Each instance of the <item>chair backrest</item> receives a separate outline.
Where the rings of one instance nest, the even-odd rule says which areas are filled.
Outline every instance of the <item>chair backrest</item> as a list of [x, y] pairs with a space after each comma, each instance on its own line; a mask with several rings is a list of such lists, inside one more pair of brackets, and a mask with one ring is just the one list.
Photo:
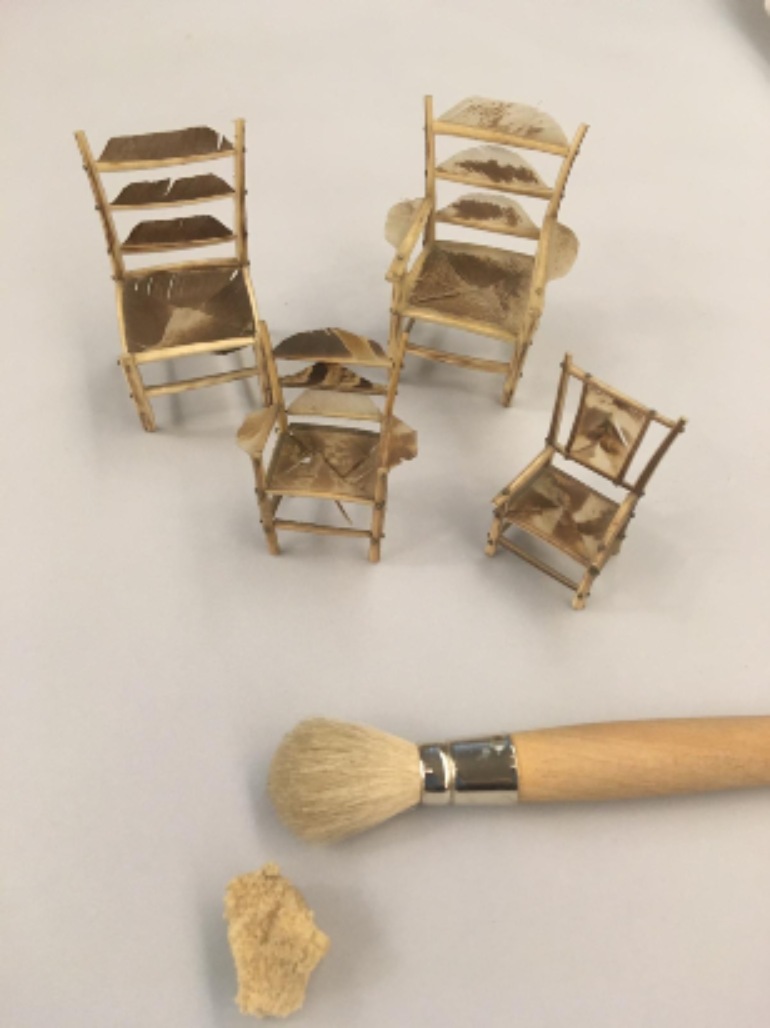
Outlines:
[[[162, 267], [170, 269], [193, 267], [243, 267], [248, 263], [245, 203], [245, 153], [243, 120], [236, 120], [233, 142], [211, 128], [199, 127], [109, 139], [98, 159], [94, 158], [85, 133], [79, 130], [75, 135], [101, 218], [115, 280], [144, 275], [160, 266], [126, 268], [125, 258], [129, 256], [147, 261], [148, 255], [232, 243], [235, 256], [208, 260], [187, 260]], [[233, 203], [232, 225], [226, 225], [216, 217], [208, 214], [142, 219], [122, 239], [116, 226], [116, 215], [155, 211], [226, 200]], [[213, 161], [229, 163], [227, 180], [214, 172], [176, 177], [147, 177], [145, 173], [159, 169]], [[104, 176], [122, 172], [130, 178], [110, 199]], [[138, 179], [132, 173], [142, 173]]]
[[[291, 422], [323, 419], [323, 421], [353, 423], [362, 431], [381, 436], [379, 461], [382, 467], [390, 467], [416, 455], [416, 434], [392, 414], [398, 378], [396, 367], [379, 344], [343, 329], [326, 329], [303, 332], [286, 338], [273, 350], [266, 327], [262, 321], [259, 327], [259, 337], [270, 390], [270, 402], [279, 407], [282, 427], [287, 428]], [[276, 361], [302, 363], [298, 371], [282, 375], [278, 372]], [[299, 391], [287, 404], [283, 390]], [[361, 374], [353, 367], [363, 369]]]
[[[571, 355], [567, 354], [564, 360], [550, 428], [546, 442], [567, 459], [579, 463], [619, 486], [641, 496], [649, 479], [677, 435], [685, 429], [685, 419], [670, 420], [577, 367], [572, 361]], [[578, 405], [569, 430], [560, 438], [567, 393], [571, 380], [581, 383]], [[630, 472], [652, 425], [659, 426], [659, 439], [632, 476]]]
[[[425, 103], [426, 197], [431, 200], [432, 212], [425, 231], [425, 244], [434, 241], [437, 222], [532, 240], [536, 243], [531, 302], [541, 301], [547, 280], [567, 273], [577, 252], [577, 239], [571, 231], [558, 223], [558, 214], [568, 177], [588, 127], [581, 124], [570, 142], [551, 116], [529, 106], [474, 97], [462, 101], [438, 118], [434, 118], [432, 97], [427, 96]], [[446, 207], [438, 208], [436, 202], [437, 181], [442, 180], [480, 188], [486, 192], [464, 195]], [[481, 143], [436, 163], [436, 136], [450, 136]], [[519, 151], [536, 151], [553, 157], [557, 162], [553, 185], [549, 185]], [[533, 216], [516, 200], [515, 196], [535, 199], [542, 210]]]

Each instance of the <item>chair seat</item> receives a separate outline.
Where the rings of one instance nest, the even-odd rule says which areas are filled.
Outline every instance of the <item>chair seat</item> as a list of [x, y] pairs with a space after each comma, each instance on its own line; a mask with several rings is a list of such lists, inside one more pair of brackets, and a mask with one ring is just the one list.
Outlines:
[[290, 495], [337, 499], [365, 503], [374, 502], [378, 463], [379, 433], [345, 427], [305, 424], [294, 424], [280, 436], [275, 448], [267, 476], [267, 487], [269, 492]]
[[214, 267], [200, 269], [160, 270], [125, 280], [123, 294], [123, 313], [127, 346], [131, 354], [196, 344], [243, 339], [245, 343], [254, 338], [255, 324], [251, 300], [242, 269], [230, 266]]
[[507, 502], [503, 519], [505, 525], [515, 525], [550, 543], [584, 565], [590, 564], [598, 555], [600, 542], [619, 506], [579, 480], [548, 464], [513, 500]]
[[517, 336], [523, 327], [528, 307], [534, 260], [530, 255], [474, 244], [440, 241], [429, 246], [419, 259], [416, 276], [410, 286], [406, 302], [409, 315], [419, 317], [423, 311], [428, 320], [431, 312], [447, 315]]

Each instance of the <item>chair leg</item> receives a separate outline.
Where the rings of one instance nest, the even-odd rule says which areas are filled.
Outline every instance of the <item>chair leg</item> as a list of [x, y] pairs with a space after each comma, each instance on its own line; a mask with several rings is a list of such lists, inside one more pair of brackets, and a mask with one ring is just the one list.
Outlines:
[[519, 380], [522, 376], [524, 364], [529, 346], [529, 342], [522, 344], [517, 344], [515, 351], [510, 364], [508, 372], [505, 379], [501, 402], [504, 407], [510, 406], [514, 396]]
[[599, 573], [600, 569], [592, 565], [585, 572], [579, 584], [572, 601], [572, 605], [573, 609], [578, 610], [584, 609], [589, 598], [592, 586]]
[[145, 431], [152, 432], [156, 431], [157, 426], [153, 410], [145, 389], [136, 361], [130, 356], [124, 355], [119, 362], [124, 374], [129, 388], [129, 392], [137, 410], [142, 425]]
[[503, 523], [501, 514], [496, 511], [493, 516], [492, 524], [489, 531], [485, 548], [486, 555], [490, 556], [494, 556], [497, 552], [499, 541], [503, 528]]
[[271, 389], [264, 356], [259, 340], [255, 339], [252, 345], [260, 388], [262, 394], [263, 404], [266, 407], [270, 407], [274, 402]]
[[377, 484], [371, 524], [371, 531], [368, 558], [371, 563], [379, 563], [381, 552], [381, 540], [383, 536], [387, 493], [387, 480], [385, 471], [380, 471]]
[[277, 532], [275, 527], [273, 502], [266, 492], [266, 483], [264, 470], [261, 460], [255, 458], [253, 462], [255, 478], [255, 491], [260, 515], [260, 519], [266, 539], [269, 552], [273, 555], [279, 555], [281, 551], [278, 541]]

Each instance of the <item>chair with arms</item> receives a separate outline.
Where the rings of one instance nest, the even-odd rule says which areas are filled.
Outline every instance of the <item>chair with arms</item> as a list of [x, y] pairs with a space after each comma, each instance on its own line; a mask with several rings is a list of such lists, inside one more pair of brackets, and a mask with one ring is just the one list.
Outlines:
[[[150, 432], [157, 428], [151, 398], [263, 374], [256, 340], [257, 308], [249, 273], [245, 204], [245, 166], [244, 121], [235, 121], [234, 143], [208, 127], [111, 138], [99, 158], [95, 160], [84, 131], [75, 135], [102, 222], [115, 281], [122, 368], [143, 427]], [[231, 371], [157, 385], [145, 385], [141, 370], [149, 363], [196, 355], [229, 352], [241, 349], [251, 350], [257, 363]], [[232, 228], [210, 214], [141, 220], [122, 240], [116, 227], [116, 215], [219, 202], [228, 201], [234, 205]], [[234, 256], [147, 266], [148, 255], [226, 244], [234, 248]], [[147, 180], [146, 172], [194, 163], [228, 161], [230, 182], [213, 173]], [[103, 176], [114, 173], [129, 173], [131, 179], [109, 200]], [[128, 269], [126, 260], [136, 257], [144, 264]]]
[[[493, 499], [494, 514], [485, 553], [493, 556], [500, 545], [576, 592], [571, 605], [576, 609], [584, 608], [594, 581], [612, 555], [618, 552], [631, 518], [650, 478], [677, 435], [685, 429], [685, 419], [673, 421], [638, 403], [578, 368], [567, 353], [564, 360], [551, 423], [544, 450]], [[574, 581], [511, 541], [504, 533], [510, 529], [528, 533], [558, 549], [585, 569], [580, 581]], [[616, 502], [553, 464], [556, 454], [607, 479], [626, 493], [621, 502]], [[560, 442], [562, 420], [570, 381], [581, 383], [578, 406], [565, 442]], [[658, 440], [652, 442], [651, 452], [643, 459], [640, 449], [651, 442], [647, 433], [656, 425]], [[638, 469], [631, 475], [632, 465]]]
[[[416, 432], [393, 415], [400, 360], [392, 361], [378, 343], [338, 328], [310, 331], [288, 337], [273, 350], [265, 323], [259, 323], [259, 334], [267, 376], [267, 407], [248, 416], [238, 432], [238, 444], [251, 458], [260, 517], [270, 553], [280, 554], [277, 531], [288, 531], [369, 538], [369, 560], [376, 563], [380, 557], [390, 468], [417, 455]], [[277, 517], [278, 508], [288, 499], [332, 501], [347, 523], [342, 525]], [[347, 503], [371, 508], [369, 527], [355, 527], [343, 506]], [[302, 362], [299, 371], [279, 376], [275, 362]], [[384, 381], [375, 382], [353, 370], [351, 365], [361, 367], [367, 376], [379, 374]], [[301, 390], [289, 404], [284, 397], [284, 390]]]
[[[436, 120], [431, 97], [425, 97], [425, 197], [400, 203], [390, 210], [385, 237], [397, 249], [386, 277], [392, 284], [390, 346], [396, 346], [402, 335], [405, 351], [427, 359], [504, 375], [502, 402], [506, 407], [511, 401], [543, 309], [547, 282], [569, 272], [579, 247], [575, 235], [557, 220], [567, 180], [588, 126], [581, 125], [570, 142], [551, 117], [531, 107], [474, 97], [464, 100]], [[408, 339], [416, 321], [424, 321], [503, 341], [512, 348], [511, 360], [501, 361], [417, 345]], [[448, 225], [532, 241], [534, 254], [488, 245], [437, 239], [437, 226]], [[519, 151], [534, 151], [559, 160], [553, 186], [549, 186]], [[435, 140], [443, 135], [482, 143], [437, 163]], [[447, 206], [437, 206], [437, 183], [443, 180], [485, 190], [464, 195]], [[421, 235], [424, 246], [412, 261], [413, 253]], [[515, 197], [526, 198], [533, 211], [527, 211]]]

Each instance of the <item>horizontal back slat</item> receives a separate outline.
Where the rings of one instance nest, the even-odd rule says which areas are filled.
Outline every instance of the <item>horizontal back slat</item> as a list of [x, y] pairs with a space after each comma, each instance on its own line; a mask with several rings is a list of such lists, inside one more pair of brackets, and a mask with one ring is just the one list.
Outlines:
[[131, 231], [122, 245], [123, 253], [143, 253], [219, 244], [232, 241], [235, 237], [232, 231], [217, 219], [208, 215], [195, 216], [139, 222]]
[[217, 175], [207, 174], [172, 179], [168, 178], [154, 181], [134, 182], [127, 184], [110, 204], [113, 209], [129, 209], [162, 207], [200, 203], [233, 196], [234, 192], [233, 187]]
[[154, 167], [215, 159], [232, 156], [235, 151], [232, 143], [221, 134], [208, 127], [195, 127], [175, 131], [115, 137], [109, 140], [95, 165], [99, 171], [118, 171]]
[[436, 166], [436, 178], [498, 191], [549, 200], [553, 192], [532, 166], [517, 153], [499, 146], [480, 146], [461, 151]]
[[486, 231], [535, 240], [539, 238], [540, 230], [521, 206], [509, 197], [495, 197], [488, 194], [466, 194], [436, 213], [436, 221]]

